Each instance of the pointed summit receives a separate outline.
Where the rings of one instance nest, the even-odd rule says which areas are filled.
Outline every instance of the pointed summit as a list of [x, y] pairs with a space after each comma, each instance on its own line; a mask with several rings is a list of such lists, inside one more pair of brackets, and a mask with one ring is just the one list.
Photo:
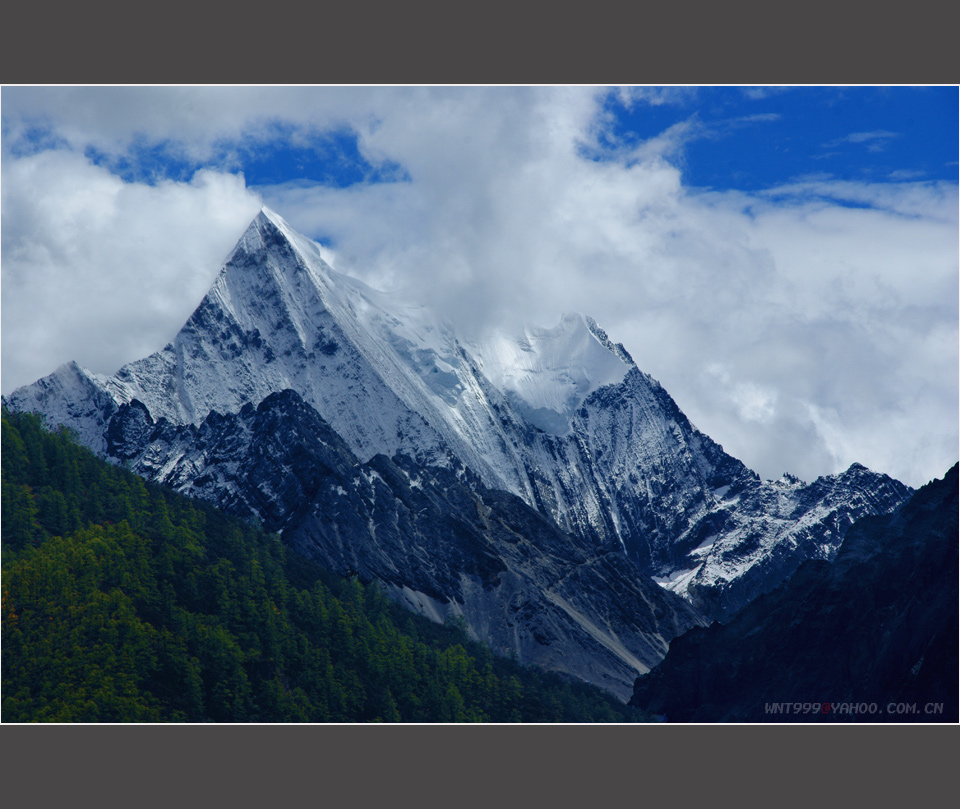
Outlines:
[[303, 265], [314, 270], [321, 270], [323, 274], [333, 271], [322, 258], [319, 246], [313, 241], [299, 233], [284, 219], [265, 205], [252, 221], [227, 260], [224, 267], [230, 267], [238, 251], [254, 256], [261, 251], [271, 252], [288, 257], [294, 257], [299, 254]]
[[[117, 377], [131, 395], [143, 401], [155, 418], [164, 417], [175, 423], [200, 423], [210, 411], [237, 412], [247, 403], [256, 405], [271, 393], [293, 388], [329, 421], [359, 456], [365, 459], [376, 453], [394, 454], [401, 446], [420, 446], [424, 452], [438, 451], [441, 442], [433, 430], [423, 424], [421, 403], [407, 404], [415, 396], [400, 370], [389, 339], [385, 347], [370, 322], [363, 322], [358, 313], [378, 321], [399, 321], [398, 317], [381, 312], [382, 297], [358, 281], [335, 272], [324, 262], [317, 244], [293, 230], [280, 216], [264, 207], [242, 235], [211, 288], [172, 343], [158, 353], [122, 368]], [[409, 427], [421, 421], [419, 430]]]
[[[292, 229], [284, 219], [265, 206], [251, 222], [228, 257], [224, 265], [223, 273], [233, 268], [248, 268], [252, 266], [260, 268], [269, 268], [291, 260], [296, 264], [304, 265], [312, 260], [321, 264], [328, 270], [320, 255], [318, 246]], [[298, 254], [302, 254], [300, 262], [296, 262]]]
[[[274, 220], [275, 214], [265, 206], [251, 221], [243, 233], [230, 256], [239, 248], [254, 249], [264, 246], [263, 233], [271, 229], [280, 229], [281, 225]], [[229, 256], [226, 263], [229, 263]]]
[[280, 229], [299, 236], [286, 221], [277, 213], [267, 206], [262, 206], [260, 212], [254, 220], [253, 224], [259, 221], [265, 221], [270, 223]]

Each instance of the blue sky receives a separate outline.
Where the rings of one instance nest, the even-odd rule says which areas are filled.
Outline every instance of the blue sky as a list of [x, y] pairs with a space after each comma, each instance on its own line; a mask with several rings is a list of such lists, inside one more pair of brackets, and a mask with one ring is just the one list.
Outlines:
[[916, 485], [945, 470], [957, 457], [957, 275], [958, 89], [954, 87], [152, 87], [2, 88], [2, 386], [5, 394], [73, 358], [95, 372], [111, 374], [122, 364], [152, 352], [172, 337], [206, 291], [227, 252], [263, 203], [327, 247], [334, 267], [382, 288], [397, 288], [439, 310], [469, 333], [523, 320], [550, 327], [567, 309], [589, 313], [667, 388], [697, 425], [767, 478], [788, 470], [807, 479], [861, 462]]
[[613, 93], [606, 107], [615, 118], [611, 137], [633, 143], [651, 138], [688, 120], [696, 127], [685, 143], [682, 165], [684, 183], [694, 188], [713, 188], [758, 191], [812, 175], [850, 181], [957, 180], [957, 90], [951, 87], [745, 88], [716, 87], [685, 95], [678, 92], [676, 100], [656, 106], [636, 105], [626, 108]]
[[[956, 87], [722, 87], [663, 88], [653, 104], [628, 98], [623, 91], [609, 90], [601, 95], [601, 115], [608, 116], [595, 143], [584, 149], [584, 155], [599, 161], [614, 159], [618, 154], [679, 127], [683, 128], [681, 154], [676, 155], [684, 184], [690, 188], [758, 191], [808, 177], [855, 181], [958, 180], [957, 143], [958, 94]], [[342, 188], [357, 184], [410, 180], [402, 166], [389, 162], [372, 164], [361, 151], [356, 131], [345, 125], [306, 135], [296, 127], [277, 122], [263, 139], [222, 139], [204, 159], [186, 157], [177, 138], [150, 139], [145, 132], [134, 138], [122, 153], [109, 153], [89, 144], [84, 155], [127, 181], [189, 180], [198, 169], [211, 168], [242, 172], [249, 187], [273, 186], [291, 181]], [[69, 144], [57, 135], [57, 125], [41, 115], [11, 139], [10, 147], [17, 155]]]
[[[206, 168], [243, 173], [248, 187], [254, 188], [293, 182], [305, 185], [318, 184], [341, 189], [357, 184], [392, 182], [406, 179], [401, 168], [393, 164], [371, 165], [360, 152], [357, 134], [349, 129], [318, 133], [305, 142], [279, 127], [274, 137], [253, 143], [239, 142], [219, 144], [215, 154], [204, 159], [190, 158], [182, 154], [178, 142], [138, 142], [121, 154], [108, 153], [90, 145], [83, 154], [95, 165], [102, 166], [127, 182], [143, 182], [153, 185], [166, 180], [187, 181], [199, 170]], [[50, 138], [46, 132], [37, 129], [21, 148], [26, 153], [45, 147]]]
[[[596, 160], [610, 160], [623, 151], [682, 126], [682, 154], [677, 161], [688, 187], [756, 191], [811, 176], [853, 181], [957, 180], [957, 88], [947, 87], [720, 87], [673, 87], [660, 90], [653, 103], [629, 98], [629, 91], [610, 90], [601, 94], [602, 133], [584, 154]], [[277, 121], [263, 138], [222, 138], [203, 159], [185, 156], [179, 138], [150, 138], [148, 132], [137, 133], [121, 153], [109, 153], [91, 144], [84, 149], [87, 157], [128, 181], [188, 180], [197, 170], [207, 167], [243, 172], [249, 187], [270, 186], [292, 181], [344, 188], [359, 183], [395, 182], [410, 179], [401, 166], [389, 162], [373, 164], [361, 153], [357, 132], [345, 124], [307, 135], [296, 126]], [[11, 138], [6, 125], [4, 135], [15, 154], [70, 146], [59, 134], [48, 109], [25, 118]], [[14, 88], [8, 92], [31, 92], [26, 88]]]

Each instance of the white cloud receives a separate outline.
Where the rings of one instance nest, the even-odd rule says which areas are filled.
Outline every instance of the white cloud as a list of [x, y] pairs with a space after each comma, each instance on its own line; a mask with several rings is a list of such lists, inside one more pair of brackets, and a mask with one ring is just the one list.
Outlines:
[[879, 152], [884, 150], [886, 142], [894, 138], [900, 137], [900, 133], [884, 130], [855, 132], [839, 138], [834, 139], [822, 145], [826, 148], [832, 148], [846, 144], [867, 144], [867, 150], [874, 152]]
[[168, 143], [173, 152], [197, 160], [213, 159], [237, 143], [265, 141], [276, 136], [280, 123], [293, 132], [329, 129], [351, 119], [371, 117], [379, 91], [375, 88], [326, 88], [320, 94], [311, 88], [291, 87], [150, 87], [7, 87], [3, 89], [4, 141], [20, 148], [28, 146], [31, 133], [51, 128], [62, 142], [79, 152], [90, 146], [109, 155], [124, 154], [132, 145]]
[[757, 86], [755, 87], [748, 87], [743, 89], [744, 95], [751, 100], [762, 100], [789, 92], [796, 88], [788, 86]]
[[[185, 154], [226, 156], [236, 144], [266, 137], [281, 123], [300, 137], [331, 127], [352, 126], [367, 161], [399, 163], [410, 180], [337, 189], [301, 183], [257, 189], [265, 201], [301, 231], [333, 237], [335, 266], [378, 286], [398, 286], [436, 307], [469, 332], [522, 318], [549, 327], [568, 309], [589, 313], [667, 389], [696, 424], [766, 478], [789, 470], [809, 480], [859, 461], [915, 485], [942, 474], [957, 455], [957, 186], [949, 183], [845, 184], [821, 175], [754, 195], [731, 192], [692, 195], [684, 189], [678, 163], [687, 139], [704, 134], [695, 117], [608, 161], [587, 159], [603, 127], [601, 92], [590, 88], [279, 88], [172, 90], [158, 93], [40, 92], [4, 92], [5, 144], [17, 140], [28, 119], [48, 118], [65, 141], [80, 150], [86, 142], [120, 154], [137, 138], [175, 138]], [[5, 151], [3, 169], [3, 391], [73, 358], [101, 372], [160, 347], [182, 323], [260, 202], [239, 177], [210, 171], [187, 183], [127, 184], [65, 149], [20, 158]], [[631, 91], [631, 103], [670, 103], [670, 95]]]
[[225, 255], [262, 204], [238, 176], [199, 171], [190, 183], [128, 184], [76, 154], [65, 151], [50, 151], [20, 159], [4, 158], [2, 195], [2, 315], [3, 391], [8, 392], [54, 370], [62, 362], [73, 359], [97, 372], [113, 373], [122, 364], [154, 351], [169, 341], [205, 293]]
[[861, 143], [870, 141], [881, 140], [886, 140], [892, 138], [898, 137], [898, 133], [882, 130], [877, 131], [861, 132], [852, 133], [841, 139], [837, 142]]
[[893, 171], [888, 174], [887, 179], [891, 181], [898, 182], [924, 179], [923, 178], [927, 175], [927, 172], [920, 170], [899, 169]]
[[777, 391], [749, 381], [734, 381], [728, 369], [719, 363], [711, 363], [706, 370], [706, 374], [721, 396], [727, 400], [735, 409], [740, 419], [745, 423], [757, 422], [763, 424], [769, 423], [775, 418], [778, 395]]
[[637, 86], [618, 87], [615, 94], [619, 102], [629, 109], [635, 106], [645, 104], [653, 106], [670, 105], [683, 105], [694, 101], [700, 89], [695, 86], [673, 86], [659, 87]]

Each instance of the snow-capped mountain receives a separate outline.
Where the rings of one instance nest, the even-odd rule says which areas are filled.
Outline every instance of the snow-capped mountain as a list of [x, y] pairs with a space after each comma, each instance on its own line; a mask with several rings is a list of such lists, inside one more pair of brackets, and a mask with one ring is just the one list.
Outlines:
[[[106, 378], [71, 364], [8, 397], [11, 408], [42, 411], [51, 423], [66, 423], [100, 454], [127, 459], [141, 475], [189, 486], [188, 448], [179, 458], [168, 447], [146, 443], [155, 430], [121, 428], [115, 420], [121, 407], [137, 400], [155, 424], [200, 426], [211, 413], [234, 414], [278, 391], [293, 390], [323, 418], [362, 464], [378, 456], [408, 458], [425, 469], [469, 470], [487, 489], [513, 494], [579, 541], [582, 549], [614, 549], [694, 605], [708, 618], [723, 617], [784, 578], [809, 556], [830, 559], [854, 519], [894, 508], [910, 493], [904, 485], [858, 466], [807, 485], [792, 479], [766, 483], [691, 424], [668, 394], [588, 317], [568, 313], [553, 329], [531, 328], [467, 343], [428, 310], [375, 290], [330, 268], [316, 244], [297, 233], [279, 216], [264, 208], [245, 232], [204, 299], [170, 345]], [[224, 497], [237, 484], [223, 474]]]

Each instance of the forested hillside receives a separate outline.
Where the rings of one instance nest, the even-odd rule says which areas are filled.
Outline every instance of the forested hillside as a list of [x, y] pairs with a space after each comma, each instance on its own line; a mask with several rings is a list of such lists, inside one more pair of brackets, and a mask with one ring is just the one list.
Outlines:
[[356, 722], [379, 721], [426, 722], [597, 722], [636, 721], [642, 715], [594, 688], [493, 656], [484, 646], [469, 641], [460, 626], [439, 627], [388, 602], [377, 585], [334, 576], [284, 548], [280, 538], [107, 464], [74, 442], [65, 431], [47, 432], [36, 415], [4, 412], [2, 423], [2, 719], [6, 722]]

